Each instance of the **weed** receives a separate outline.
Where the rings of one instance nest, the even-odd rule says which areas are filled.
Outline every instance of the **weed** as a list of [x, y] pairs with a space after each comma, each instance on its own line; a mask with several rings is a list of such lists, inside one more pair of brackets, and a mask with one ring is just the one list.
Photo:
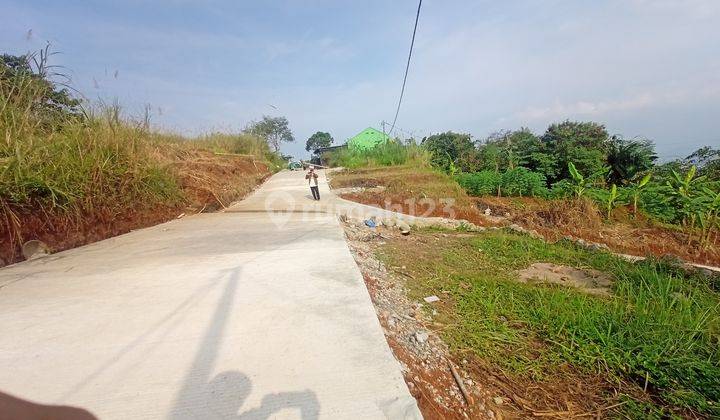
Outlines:
[[[720, 296], [712, 288], [712, 280], [699, 275], [686, 273], [662, 261], [651, 260], [633, 264], [607, 253], [587, 251], [567, 243], [549, 244], [528, 237], [498, 232], [489, 232], [470, 237], [439, 239], [426, 249], [415, 247], [411, 256], [406, 253], [406, 245], [389, 243], [381, 252], [390, 265], [407, 265], [416, 281], [408, 284], [415, 297], [446, 290], [452, 305], [442, 306], [440, 315], [451, 326], [443, 331], [444, 337], [455, 351], [470, 351], [514, 374], [541, 380], [568, 363], [583, 371], [606, 375], [610, 381], [633, 384], [645, 388], [672, 410], [688, 410], [708, 414], [714, 413], [720, 398], [720, 348]], [[614, 278], [613, 295], [605, 298], [593, 296], [563, 286], [540, 284], [530, 285], [517, 282], [515, 271], [536, 262], [550, 262], [578, 267], [589, 267], [606, 272]]]
[[324, 159], [332, 166], [339, 166], [352, 169], [363, 167], [401, 165], [411, 165], [417, 167], [429, 168], [430, 164], [430, 154], [420, 147], [414, 144], [404, 145], [395, 141], [389, 141], [368, 150], [348, 148], [344, 148], [334, 151], [326, 153]]

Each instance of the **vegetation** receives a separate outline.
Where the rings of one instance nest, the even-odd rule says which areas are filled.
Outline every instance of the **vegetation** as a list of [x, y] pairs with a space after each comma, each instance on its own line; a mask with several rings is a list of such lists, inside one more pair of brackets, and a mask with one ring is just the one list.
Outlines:
[[260, 121], [251, 122], [245, 129], [243, 132], [265, 139], [275, 153], [279, 153], [281, 143], [286, 142], [292, 142], [295, 140], [292, 132], [289, 127], [289, 121], [284, 117], [272, 117], [264, 115]]
[[716, 244], [720, 226], [716, 211], [715, 198], [720, 191], [720, 151], [709, 147], [701, 148], [684, 159], [657, 165], [653, 142], [645, 139], [625, 139], [620, 136], [609, 136], [604, 126], [596, 123], [566, 121], [550, 125], [542, 136], [537, 136], [528, 129], [496, 132], [481, 142], [474, 142], [470, 135], [450, 131], [423, 138], [419, 145], [412, 140], [406, 145], [397, 141], [369, 150], [342, 150], [328, 154], [325, 159], [332, 165], [352, 168], [415, 164], [419, 167], [431, 166], [452, 176], [470, 196], [531, 197], [558, 200], [586, 198], [605, 210], [603, 214], [608, 221], [612, 220], [616, 207], [627, 207], [636, 219], [676, 225], [687, 235], [687, 245], [695, 243], [704, 249]]
[[318, 131], [308, 138], [306, 142], [305, 151], [313, 151], [319, 148], [328, 147], [332, 144], [334, 140], [330, 133]]
[[[586, 251], [566, 242], [551, 244], [525, 236], [495, 232], [489, 232], [468, 237], [437, 236], [431, 240], [418, 239], [409, 255], [405, 241], [392, 242], [381, 250], [382, 258], [391, 266], [403, 266], [411, 280], [407, 282], [411, 294], [418, 299], [434, 294], [444, 297], [437, 320], [446, 325], [440, 332], [453, 351], [467, 356], [468, 352], [499, 367], [509, 374], [540, 381], [581, 373], [602, 375], [613, 388], [634, 402], [633, 407], [661, 405], [676, 413], [693, 412], [707, 416], [719, 415], [720, 391], [720, 299], [718, 278], [710, 278], [698, 273], [687, 273], [667, 262], [651, 260], [633, 264], [607, 253]], [[569, 287], [518, 282], [515, 270], [526, 268], [534, 262], [550, 262], [578, 267], [589, 267], [609, 273], [614, 281], [611, 297], [597, 297]], [[655, 412], [669, 414], [664, 408], [656, 407]]]
[[459, 168], [463, 170], [468, 167], [469, 162], [473, 157], [474, 145], [469, 134], [460, 134], [449, 131], [444, 133], [430, 136], [422, 140], [422, 145], [431, 155], [431, 161], [433, 165], [445, 171], [449, 171], [451, 167]]
[[154, 206], [179, 206], [186, 200], [181, 187], [180, 175], [173, 164], [178, 154], [200, 151], [228, 154], [247, 154], [273, 168], [278, 168], [279, 158], [268, 146], [273, 138], [247, 134], [236, 135], [214, 134], [192, 139], [151, 131], [147, 119], [136, 121], [123, 116], [119, 105], [103, 106], [87, 110], [63, 83], [54, 81], [60, 77], [47, 62], [48, 54], [45, 50], [36, 55], [14, 56], [3, 55], [0, 61], [0, 138], [0, 217], [3, 229], [1, 240], [10, 239], [10, 245], [19, 242], [23, 215], [38, 214], [44, 217], [60, 213], [80, 218], [111, 208], [110, 214], [119, 214], [127, 209], [150, 208]]
[[358, 149], [354, 148], [344, 148], [334, 151], [325, 154], [324, 159], [332, 166], [338, 166], [352, 169], [362, 167], [401, 165], [412, 165], [419, 168], [430, 167], [430, 154], [424, 149], [414, 144], [404, 145], [396, 141], [389, 141], [369, 150]]
[[548, 194], [543, 175], [529, 170], [523, 167], [517, 167], [502, 173], [487, 170], [473, 173], [459, 173], [455, 178], [460, 185], [470, 194], [476, 196], [490, 195], [495, 194], [498, 196], [516, 196], [543, 197]]

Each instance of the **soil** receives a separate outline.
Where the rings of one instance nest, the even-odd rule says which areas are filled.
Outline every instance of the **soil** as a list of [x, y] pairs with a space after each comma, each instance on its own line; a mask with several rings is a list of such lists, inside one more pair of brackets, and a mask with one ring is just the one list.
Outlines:
[[653, 255], [659, 257], [673, 255], [687, 261], [714, 266], [720, 266], [720, 246], [711, 246], [705, 249], [694, 241], [688, 239], [687, 235], [675, 227], [662, 225], [645, 218], [640, 214], [636, 215], [632, 214], [632, 209], [625, 207], [618, 208], [612, 213], [611, 222], [604, 220], [595, 206], [586, 201], [551, 201], [528, 198], [507, 198], [485, 197], [476, 200], [476, 206], [482, 210], [490, 208], [493, 215], [503, 215], [508, 221], [536, 231], [550, 241], [557, 241], [566, 236], [573, 236], [588, 241], [606, 244], [613, 252], [642, 256]]
[[[343, 226], [351, 251], [363, 275], [388, 343], [402, 367], [405, 380], [411, 393], [416, 399], [424, 418], [432, 420], [449, 419], [480, 419], [515, 418], [511, 414], [514, 410], [499, 406], [494, 400], [501, 393], [500, 388], [486, 385], [483, 377], [471, 373], [474, 369], [466, 359], [453, 357], [444, 343], [435, 331], [443, 326], [432, 319], [432, 305], [425, 302], [415, 302], [408, 298], [402, 279], [402, 267], [388, 269], [375, 257], [375, 250], [387, 240], [394, 240], [402, 236], [397, 229], [369, 228], [344, 222]], [[448, 364], [452, 363], [461, 378], [471, 400], [466, 402]]]
[[550, 263], [534, 263], [529, 267], [518, 272], [519, 277], [519, 281], [526, 283], [551, 283], [576, 288], [590, 294], [605, 296], [610, 294], [612, 283], [610, 277], [600, 271], [589, 269], [582, 270], [571, 267]]
[[88, 202], [73, 211], [49, 210], [38, 204], [22, 207], [7, 207], [0, 210], [0, 266], [24, 260], [21, 250], [23, 243], [30, 240], [38, 240], [45, 244], [51, 252], [58, 252], [168, 221], [181, 215], [218, 210], [243, 197], [270, 175], [267, 166], [246, 156], [220, 155], [202, 151], [183, 151], [166, 158], [176, 171], [184, 200], [175, 204], [149, 203], [124, 203], [114, 202], [98, 203]]
[[[405, 284], [414, 280], [406, 267], [387, 266], [375, 256], [384, 245], [399, 241], [408, 249], [419, 249], [430, 237], [440, 240], [447, 239], [447, 233], [402, 236], [398, 230], [379, 227], [374, 229], [347, 222], [343, 224], [350, 249], [362, 273], [387, 340], [395, 356], [401, 363], [405, 380], [426, 419], [515, 419], [540, 417], [555, 419], [578, 418], [606, 418], [617, 414], [614, 410], [620, 405], [614, 397], [620, 384], [598, 375], [581, 373], [571, 366], [561, 366], [544, 380], [535, 380], [506, 373], [469, 350], [450, 351], [439, 335], [446, 326], [435, 320], [436, 308], [448, 304], [444, 295], [437, 302], [415, 301], [408, 296]], [[448, 363], [452, 363], [461, 377], [472, 401], [465, 400], [450, 371]], [[635, 390], [636, 386], [623, 386], [624, 392]], [[643, 395], [638, 392], [637, 399], [643, 399]]]
[[[720, 246], [710, 246], [705, 249], [693, 241], [688, 241], [687, 235], [678, 229], [656, 223], [639, 215], [632, 215], [628, 208], [615, 208], [611, 223], [604, 220], [597, 208], [588, 201], [551, 201], [528, 198], [504, 198], [492, 197], [474, 198], [471, 205], [446, 206], [438, 200], [413, 200], [390, 194], [369, 194], [364, 191], [340, 195], [344, 199], [416, 216], [436, 216], [466, 220], [480, 226], [507, 226], [515, 224], [536, 232], [551, 242], [570, 236], [592, 242], [607, 245], [613, 252], [639, 256], [677, 256], [685, 261], [712, 266], [720, 266]], [[487, 208], [490, 214], [486, 215]]]
[[480, 226], [493, 226], [496, 225], [489, 220], [474, 206], [449, 205], [445, 202], [428, 198], [424, 199], [416, 200], [393, 196], [386, 194], [369, 193], [366, 191], [356, 193], [339, 194], [341, 198], [352, 201], [405, 214], [422, 217], [441, 217], [466, 220]]

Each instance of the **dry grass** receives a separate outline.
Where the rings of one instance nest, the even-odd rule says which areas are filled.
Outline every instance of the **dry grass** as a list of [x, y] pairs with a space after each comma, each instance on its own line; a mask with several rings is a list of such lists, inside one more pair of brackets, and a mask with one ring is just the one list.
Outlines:
[[123, 116], [119, 106], [106, 106], [82, 115], [59, 108], [48, 101], [48, 84], [32, 74], [9, 75], [2, 72], [0, 79], [0, 245], [0, 265], [18, 260], [20, 244], [30, 239], [44, 239], [55, 251], [168, 219], [185, 207], [214, 208], [221, 207], [247, 192], [278, 165], [278, 159], [263, 140], [253, 136], [217, 134], [191, 139], [149, 130], [147, 121], [137, 121]]
[[475, 199], [479, 209], [491, 208], [493, 214], [509, 214], [509, 221], [537, 231], [550, 240], [555, 241], [567, 236], [572, 236], [589, 241], [607, 244], [613, 251], [641, 256], [648, 255], [662, 256], [670, 254], [692, 262], [716, 266], [720, 266], [720, 248], [713, 246], [703, 248], [687, 242], [687, 236], [676, 226], [660, 224], [641, 216], [632, 215], [626, 207], [615, 208], [610, 221], [604, 219], [595, 204], [588, 200], [548, 200], [528, 198], [510, 198], [484, 197]]
[[467, 220], [477, 224], [485, 224], [473, 201], [456, 182], [446, 174], [428, 168], [409, 165], [381, 167], [346, 170], [333, 174], [331, 182], [333, 188], [360, 187], [369, 188], [379, 186], [386, 187], [382, 195], [375, 192], [366, 191], [350, 194], [343, 194], [344, 198], [366, 204], [420, 216], [428, 216], [449, 217]]

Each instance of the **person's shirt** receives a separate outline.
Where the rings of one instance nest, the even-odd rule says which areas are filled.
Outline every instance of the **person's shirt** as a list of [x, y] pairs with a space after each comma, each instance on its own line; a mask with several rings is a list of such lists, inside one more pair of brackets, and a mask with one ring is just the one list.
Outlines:
[[311, 186], [318, 186], [318, 177], [317, 173], [312, 172], [308, 172], [310, 173], [306, 174], [306, 179], [308, 179], [308, 184]]

